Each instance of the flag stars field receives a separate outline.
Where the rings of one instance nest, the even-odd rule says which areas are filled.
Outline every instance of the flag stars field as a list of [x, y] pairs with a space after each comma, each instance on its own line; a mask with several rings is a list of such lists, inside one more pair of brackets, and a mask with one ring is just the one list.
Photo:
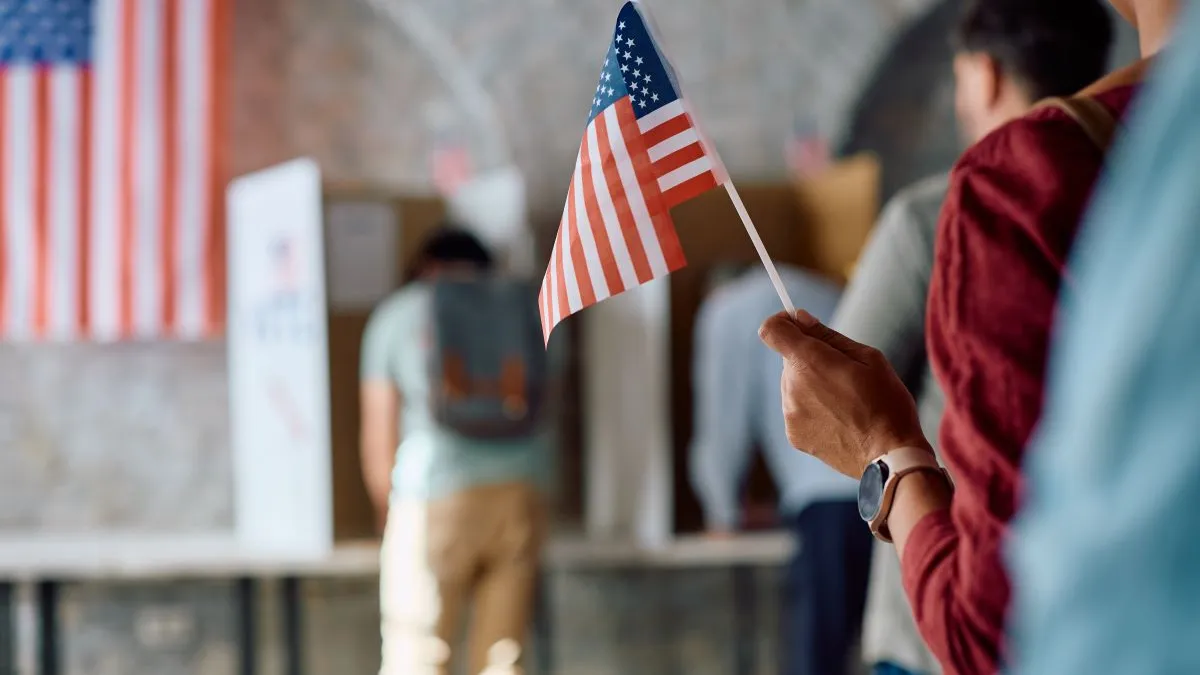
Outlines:
[[555, 326], [568, 316], [584, 308], [681, 268], [686, 262], [668, 210], [720, 184], [724, 179], [719, 158], [705, 147], [672, 76], [671, 65], [665, 61], [636, 3], [628, 2], [623, 7], [601, 71], [565, 203], [557, 237], [538, 299], [546, 340]]

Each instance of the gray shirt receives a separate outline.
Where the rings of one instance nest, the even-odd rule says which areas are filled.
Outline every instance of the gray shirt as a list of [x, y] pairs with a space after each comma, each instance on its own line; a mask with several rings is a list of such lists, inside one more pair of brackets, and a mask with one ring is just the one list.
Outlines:
[[[887, 205], [874, 232], [861, 257], [832, 322], [834, 328], [853, 339], [880, 349], [916, 397], [923, 432], [935, 444], [944, 406], [943, 394], [932, 374], [925, 349], [925, 318], [938, 218], [948, 187], [948, 175], [939, 175], [917, 183], [901, 191]], [[940, 668], [920, 637], [903, 587], [899, 561], [893, 546], [877, 542], [873, 557], [863, 632], [863, 656], [868, 665], [886, 661], [917, 673], [938, 673]]]

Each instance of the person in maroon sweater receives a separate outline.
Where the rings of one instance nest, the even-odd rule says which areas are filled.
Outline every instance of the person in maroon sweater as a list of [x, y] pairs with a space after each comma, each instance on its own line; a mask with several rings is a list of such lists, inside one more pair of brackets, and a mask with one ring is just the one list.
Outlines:
[[[1044, 107], [1003, 126], [969, 149], [955, 167], [940, 221], [928, 309], [928, 348], [935, 372], [946, 393], [946, 410], [940, 431], [941, 453], [954, 479], [954, 489], [940, 472], [920, 427], [913, 400], [881, 353], [828, 329], [804, 311], [773, 316], [764, 323], [759, 336], [787, 362], [781, 383], [789, 442], [860, 481], [860, 510], [877, 534], [894, 540], [901, 557], [905, 583], [920, 630], [947, 673], [989, 674], [1001, 668], [1009, 585], [1001, 554], [1009, 524], [1020, 502], [1022, 457], [1041, 412], [1048, 342], [1059, 287], [1068, 276], [1065, 266], [1075, 232], [1103, 160], [1103, 153], [1076, 122], [1058, 108]], [[1111, 0], [1121, 14], [1138, 29], [1144, 59], [1079, 92], [1099, 102], [1115, 118], [1123, 116], [1152, 57], [1166, 43], [1177, 9], [1177, 0]], [[1056, 0], [1056, 5], [1070, 12], [1076, 2]]]

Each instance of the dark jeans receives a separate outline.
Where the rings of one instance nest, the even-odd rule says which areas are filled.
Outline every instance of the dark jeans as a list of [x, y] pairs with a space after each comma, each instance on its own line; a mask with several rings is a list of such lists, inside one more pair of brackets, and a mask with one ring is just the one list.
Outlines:
[[784, 599], [783, 634], [785, 675], [843, 675], [847, 670], [855, 640], [861, 630], [872, 547], [872, 535], [860, 518], [854, 500], [812, 503], [790, 521], [799, 544], [797, 553], [789, 563]]

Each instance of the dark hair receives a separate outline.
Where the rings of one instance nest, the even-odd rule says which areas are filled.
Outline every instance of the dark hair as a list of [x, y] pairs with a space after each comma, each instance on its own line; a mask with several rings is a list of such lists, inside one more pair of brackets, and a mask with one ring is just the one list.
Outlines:
[[494, 265], [493, 257], [479, 239], [467, 230], [452, 224], [444, 224], [426, 237], [417, 253], [411, 259], [405, 273], [403, 282], [406, 284], [422, 276], [430, 266], [438, 264], [463, 263], [472, 265], [481, 272], [490, 271]]
[[1032, 99], [1073, 94], [1101, 77], [1106, 71], [1114, 30], [1110, 13], [1101, 0], [969, 0], [954, 37], [954, 48], [959, 51], [984, 53], [993, 58], [1004, 72], [1025, 85]]

